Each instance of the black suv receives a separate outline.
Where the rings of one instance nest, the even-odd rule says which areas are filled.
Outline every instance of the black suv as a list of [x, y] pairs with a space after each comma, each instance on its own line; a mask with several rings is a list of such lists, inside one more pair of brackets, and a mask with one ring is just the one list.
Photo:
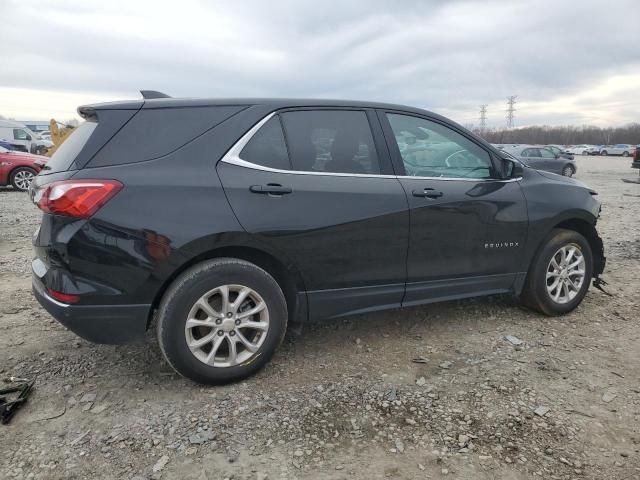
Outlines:
[[155, 92], [143, 92], [144, 99], [79, 107], [84, 122], [60, 148], [30, 186], [31, 199], [45, 213], [34, 237], [33, 286], [37, 300], [66, 327], [92, 342], [117, 343], [141, 336], [157, 320], [158, 339], [167, 361], [181, 374], [202, 383], [218, 383], [246, 377], [268, 362], [291, 324], [447, 300], [509, 292], [520, 296], [525, 304], [550, 316], [574, 310], [604, 267], [603, 244], [594, 227], [601, 208], [594, 191], [573, 179], [528, 168], [453, 122], [421, 109], [386, 104], [348, 101], [267, 99], [172, 99]]

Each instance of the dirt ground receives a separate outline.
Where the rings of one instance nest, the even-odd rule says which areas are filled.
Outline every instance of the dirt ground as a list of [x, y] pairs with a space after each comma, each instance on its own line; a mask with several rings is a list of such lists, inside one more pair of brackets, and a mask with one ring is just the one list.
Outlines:
[[[124, 346], [92, 345], [64, 329], [37, 304], [30, 292], [31, 235], [39, 221], [39, 213], [24, 194], [0, 188], [0, 376], [37, 377], [32, 398], [8, 426], [0, 425], [0, 478], [236, 479], [427, 479], [450, 478], [499, 479], [640, 479], [640, 295], [640, 185], [621, 183], [621, 178], [637, 175], [626, 158], [577, 157], [580, 179], [597, 190], [604, 207], [599, 225], [608, 258], [605, 274], [611, 298], [592, 288], [578, 310], [562, 318], [549, 318], [523, 309], [509, 296], [497, 296], [356, 317], [306, 328], [300, 337], [289, 337], [266, 369], [247, 381], [224, 387], [203, 388], [174, 374], [162, 358], [151, 331], [146, 342]], [[509, 334], [524, 342], [517, 346], [504, 339]]]

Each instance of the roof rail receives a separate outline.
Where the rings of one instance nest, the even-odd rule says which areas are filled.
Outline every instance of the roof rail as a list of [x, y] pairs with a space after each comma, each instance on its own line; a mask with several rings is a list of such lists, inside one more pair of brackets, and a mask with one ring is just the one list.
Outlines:
[[145, 100], [148, 99], [168, 98], [172, 98], [170, 96], [164, 93], [158, 91], [150, 90], [141, 90], [140, 92]]

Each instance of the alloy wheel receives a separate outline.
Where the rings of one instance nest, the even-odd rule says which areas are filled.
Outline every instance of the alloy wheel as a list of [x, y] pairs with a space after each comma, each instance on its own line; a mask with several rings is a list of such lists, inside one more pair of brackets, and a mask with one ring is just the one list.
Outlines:
[[246, 362], [256, 355], [266, 338], [269, 327], [269, 311], [266, 303], [258, 293], [249, 287], [238, 285], [223, 285], [207, 292], [197, 300], [189, 312], [185, 326], [185, 334], [187, 345], [194, 356], [203, 363], [215, 367], [231, 367]]
[[560, 304], [565, 304], [573, 300], [581, 289], [585, 280], [586, 270], [586, 266], [584, 257], [580, 248], [577, 244], [571, 243], [560, 248], [551, 258], [546, 271], [546, 286], [548, 294], [553, 301]]
[[13, 177], [15, 185], [19, 189], [23, 191], [28, 190], [29, 187], [35, 175], [31, 172], [26, 170], [19, 170]]

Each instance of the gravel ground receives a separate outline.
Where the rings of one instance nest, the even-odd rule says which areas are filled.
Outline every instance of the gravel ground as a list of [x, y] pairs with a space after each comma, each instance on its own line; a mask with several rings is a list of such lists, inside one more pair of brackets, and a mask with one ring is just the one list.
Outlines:
[[625, 158], [578, 157], [579, 178], [599, 191], [604, 207], [599, 227], [609, 260], [605, 274], [611, 298], [592, 288], [578, 310], [562, 318], [548, 318], [522, 308], [509, 296], [496, 296], [362, 316], [306, 328], [300, 337], [289, 337], [266, 369], [247, 381], [224, 387], [204, 388], [176, 376], [162, 359], [151, 331], [146, 342], [124, 346], [93, 345], [65, 330], [37, 305], [30, 292], [30, 239], [40, 215], [22, 193], [0, 188], [0, 376], [38, 377], [32, 398], [8, 426], [0, 426], [0, 478], [65, 478], [298, 479], [451, 478], [640, 479], [640, 360], [639, 339], [640, 235], [640, 185], [621, 183], [621, 178], [636, 175]]

